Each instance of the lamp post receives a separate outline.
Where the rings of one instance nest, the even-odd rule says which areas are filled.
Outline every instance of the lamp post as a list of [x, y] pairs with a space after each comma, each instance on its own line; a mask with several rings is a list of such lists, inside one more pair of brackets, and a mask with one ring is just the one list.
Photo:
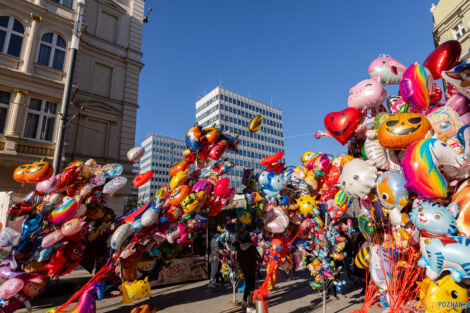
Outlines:
[[62, 98], [61, 109], [59, 115], [59, 120], [58, 131], [56, 137], [53, 161], [54, 175], [60, 172], [61, 168], [61, 163], [65, 139], [65, 133], [67, 125], [69, 108], [71, 97], [73, 79], [80, 38], [80, 32], [82, 23], [85, 1], [86, 0], [77, 0], [77, 6], [74, 19], [73, 31], [71, 43], [70, 45], [71, 51], [68, 58], [68, 63], [66, 79]]

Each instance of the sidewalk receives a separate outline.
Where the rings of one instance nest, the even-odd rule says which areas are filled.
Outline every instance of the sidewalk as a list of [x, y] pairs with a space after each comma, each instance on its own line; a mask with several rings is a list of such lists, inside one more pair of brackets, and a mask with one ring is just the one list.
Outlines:
[[[97, 312], [128, 313], [133, 308], [142, 304], [147, 304], [157, 307], [159, 313], [217, 313], [242, 312], [241, 308], [232, 305], [232, 289], [230, 285], [226, 284], [213, 289], [207, 287], [208, 281], [198, 281], [152, 289], [152, 298], [134, 302], [128, 305], [122, 305], [120, 296], [106, 299], [97, 302]], [[316, 313], [322, 313], [322, 301], [321, 294], [312, 290], [308, 283], [310, 276], [305, 271], [295, 273], [291, 280], [279, 283], [269, 296], [269, 313], [305, 313], [309, 312]], [[78, 271], [66, 276], [54, 289], [54, 282], [48, 289], [45, 294], [33, 302], [33, 312], [44, 313], [51, 307], [60, 305], [66, 301], [71, 294], [88, 279], [88, 275], [84, 276], [85, 272]], [[360, 308], [364, 298], [358, 295], [360, 288], [354, 289], [338, 300], [328, 300], [326, 306], [326, 312], [347, 312]], [[241, 300], [243, 294], [236, 294], [236, 299]], [[371, 313], [382, 312], [382, 310], [370, 310]], [[25, 308], [19, 312], [26, 312]], [[69, 306], [68, 311], [73, 307]]]

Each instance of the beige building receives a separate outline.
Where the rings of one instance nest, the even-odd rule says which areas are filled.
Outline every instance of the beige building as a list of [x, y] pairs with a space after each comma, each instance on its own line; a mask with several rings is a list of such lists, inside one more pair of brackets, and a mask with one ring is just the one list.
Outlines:
[[462, 45], [462, 58], [467, 57], [470, 47], [470, 42], [469, 38], [470, 34], [470, 1], [466, 0], [441, 0], [437, 4], [432, 4], [431, 10], [434, 25], [433, 34], [434, 41], [436, 46], [440, 45], [440, 44], [449, 40], [458, 40]]
[[[52, 161], [62, 93], [65, 80], [72, 29], [76, 0], [9, 0], [0, 2], [0, 191], [19, 191], [21, 186], [11, 178], [12, 170], [20, 164], [32, 162], [45, 156]], [[66, 144], [65, 153], [66, 161], [93, 158], [100, 164], [115, 162], [123, 164], [128, 175], [132, 176], [132, 165], [126, 160], [126, 152], [134, 146], [139, 77], [142, 66], [141, 59], [142, 19], [144, 11], [144, 0], [86, 0], [83, 22], [82, 34], [76, 66], [68, 126], [65, 140]], [[117, 211], [122, 210], [124, 194], [131, 190], [129, 185], [118, 197], [108, 202]]]

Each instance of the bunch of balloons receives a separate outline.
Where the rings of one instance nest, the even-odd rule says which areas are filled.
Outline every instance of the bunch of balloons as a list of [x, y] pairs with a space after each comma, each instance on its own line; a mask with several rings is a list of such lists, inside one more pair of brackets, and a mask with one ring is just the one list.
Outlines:
[[[356, 266], [369, 270], [373, 290], [366, 299], [365, 308], [379, 298], [382, 306], [389, 306], [395, 313], [423, 309], [427, 312], [443, 312], [449, 308], [438, 307], [438, 303], [459, 303], [460, 307], [454, 308], [455, 312], [461, 312], [468, 300], [466, 283], [470, 276], [469, 203], [468, 179], [470, 175], [470, 164], [468, 160], [470, 139], [468, 114], [470, 101], [470, 90], [465, 73], [470, 68], [469, 64], [458, 64], [462, 46], [456, 41], [447, 41], [432, 51], [422, 64], [414, 64], [407, 67], [388, 56], [381, 56], [369, 65], [370, 77], [351, 88], [347, 107], [344, 111], [328, 113], [324, 121], [327, 132], [318, 132], [315, 137], [330, 136], [344, 144], [349, 143], [349, 154], [341, 162], [339, 179], [337, 185], [352, 201], [350, 207], [358, 216], [359, 228], [367, 240], [355, 258]], [[399, 85], [400, 94], [387, 97], [386, 87], [395, 84]], [[446, 88], [445, 99], [441, 88]]]
[[2, 252], [0, 259], [0, 278], [4, 281], [0, 288], [0, 298], [4, 299], [2, 310], [12, 312], [25, 306], [29, 309], [31, 300], [43, 291], [50, 279], [60, 277], [70, 272], [81, 262], [89, 269], [85, 264], [95, 263], [95, 254], [94, 245], [97, 240], [105, 240], [111, 231], [110, 227], [115, 221], [113, 211], [105, 206], [105, 200], [125, 186], [127, 179], [122, 175], [123, 167], [119, 164], [108, 164], [101, 166], [91, 159], [85, 162], [77, 161], [69, 164], [61, 174], [53, 175], [53, 167], [44, 160], [19, 166], [13, 173], [13, 178], [23, 184], [35, 184], [35, 189], [22, 200], [12, 205], [8, 210], [11, 227], [6, 227], [0, 231], [0, 248]]

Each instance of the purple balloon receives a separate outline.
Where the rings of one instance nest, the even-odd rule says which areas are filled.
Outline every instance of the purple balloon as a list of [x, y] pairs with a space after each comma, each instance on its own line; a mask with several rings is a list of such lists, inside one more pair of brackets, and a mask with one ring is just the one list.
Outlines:
[[466, 97], [459, 93], [457, 93], [451, 97], [447, 100], [446, 105], [450, 107], [460, 115], [461, 115], [468, 111], [470, 102]]

